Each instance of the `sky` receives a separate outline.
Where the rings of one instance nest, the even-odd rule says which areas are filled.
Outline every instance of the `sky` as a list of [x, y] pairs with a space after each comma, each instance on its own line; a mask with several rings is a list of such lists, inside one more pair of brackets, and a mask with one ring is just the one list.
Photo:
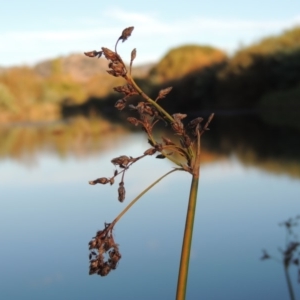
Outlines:
[[47, 0], [0, 0], [0, 66], [5, 67], [19, 65], [32, 65], [43, 60], [71, 54], [94, 50], [98, 50], [102, 47], [113, 49], [116, 41], [125, 27], [135, 26], [132, 36], [123, 44], [119, 45], [119, 52], [125, 61], [129, 60], [131, 50], [136, 47], [137, 53], [136, 64], [141, 64], [158, 61], [172, 48], [185, 44], [196, 44], [215, 46], [231, 54], [237, 50], [258, 41], [267, 36], [280, 34], [284, 31], [300, 25], [300, 0], [255, 0], [249, 1], [231, 0], [223, 1], [219, 0], [209, 1], [196, 0], [174, 1], [165, 0], [139, 1], [133, 0], [122, 1], [118, 0], [112, 1], [91, 0], [87, 1]]

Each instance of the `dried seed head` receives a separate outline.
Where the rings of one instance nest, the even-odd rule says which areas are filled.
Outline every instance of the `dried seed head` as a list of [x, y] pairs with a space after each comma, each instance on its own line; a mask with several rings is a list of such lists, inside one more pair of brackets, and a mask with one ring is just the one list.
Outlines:
[[98, 51], [94, 50], [95, 51], [84, 52], [85, 55], [89, 57], [96, 57], [100, 58], [102, 54], [102, 51]]
[[183, 141], [184, 147], [188, 148], [191, 144], [191, 140], [188, 135], [184, 134], [183, 139]]
[[109, 274], [107, 273], [109, 273], [111, 269], [107, 262], [98, 270], [97, 274], [101, 276], [105, 276]]
[[163, 149], [163, 145], [160, 143], [158, 143], [154, 146], [157, 151], [161, 152]]
[[102, 177], [104, 178], [99, 178], [95, 180], [91, 181], [89, 181], [90, 186], [91, 185], [94, 185], [99, 183], [100, 184], [105, 184], [109, 182], [109, 179], [107, 178]]
[[119, 61], [119, 57], [117, 53], [114, 52], [107, 48], [103, 47], [102, 48], [103, 53], [106, 58], [107, 59], [113, 61], [111, 62]]
[[164, 140], [165, 145], [175, 145], [175, 143], [173, 143], [170, 139], [163, 137], [162, 136], [163, 142]]
[[117, 73], [113, 70], [107, 70], [106, 72], [111, 75], [115, 77], [117, 77], [122, 76], [118, 73]]
[[140, 120], [139, 122], [136, 118], [132, 117], [128, 117], [127, 120], [127, 121], [135, 126], [138, 126], [140, 122]]
[[106, 71], [111, 75], [116, 76], [114, 77], [125, 76], [127, 72], [127, 71], [124, 65], [119, 61], [111, 61], [108, 66], [111, 69]]
[[118, 200], [121, 202], [123, 202], [125, 198], [125, 191], [126, 193], [124, 186], [124, 182], [120, 182], [119, 184], [118, 193]]
[[176, 121], [172, 123], [171, 126], [172, 128], [175, 132], [176, 133], [180, 135], [183, 135], [184, 133], [184, 127], [182, 122], [178, 119], [179, 120], [174, 120]]
[[90, 250], [95, 248], [97, 243], [96, 240], [93, 240], [89, 242], [89, 248]]
[[165, 98], [166, 95], [171, 91], [173, 87], [167, 87], [167, 88], [160, 90], [159, 93], [158, 98], [160, 99]]
[[114, 87], [113, 89], [117, 92], [122, 93], [126, 96], [130, 96], [138, 93], [136, 92], [135, 88], [132, 85], [128, 84], [126, 84], [126, 85]]
[[119, 165], [119, 166], [124, 168], [124, 166], [127, 166], [132, 160], [132, 158], [130, 158], [124, 155], [120, 156], [111, 160], [111, 162], [115, 165]]
[[131, 34], [134, 28], [132, 25], [131, 27], [125, 28], [122, 32], [121, 37], [120, 35], [119, 40], [122, 40], [122, 42], [126, 41], [129, 36], [131, 36]]
[[109, 182], [110, 180], [110, 185], [113, 185], [114, 183], [114, 178], [110, 178]]
[[131, 64], [136, 57], [136, 48], [134, 48], [131, 53]]
[[119, 251], [118, 246], [114, 241], [112, 233], [112, 229], [109, 224], [105, 223], [105, 227], [104, 230], [98, 231], [96, 235], [90, 243], [89, 242], [90, 249], [95, 249], [90, 252], [89, 257], [90, 263], [89, 270], [89, 274], [97, 274], [102, 276], [106, 276], [112, 269], [116, 269], [118, 263], [121, 258], [121, 255]]
[[158, 151], [154, 148], [150, 148], [144, 152], [144, 155], [152, 155], [156, 153]]
[[194, 119], [188, 123], [188, 127], [190, 128], [194, 128], [195, 127], [203, 121], [203, 118], [199, 117], [195, 119]]
[[121, 99], [117, 100], [117, 101], [114, 106], [119, 110], [123, 110], [126, 106], [126, 101], [127, 103], [126, 99], [122, 98], [124, 99]]
[[176, 113], [178, 114], [173, 114], [173, 118], [176, 120], [181, 120], [185, 118], [186, 116], [187, 118], [187, 114], [186, 114]]

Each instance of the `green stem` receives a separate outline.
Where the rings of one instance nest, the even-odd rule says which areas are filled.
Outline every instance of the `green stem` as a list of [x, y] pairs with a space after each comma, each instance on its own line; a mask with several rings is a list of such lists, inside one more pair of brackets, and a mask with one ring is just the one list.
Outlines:
[[290, 277], [288, 271], [288, 266], [285, 265], [284, 268], [286, 279], [288, 287], [290, 298], [291, 300], [295, 300], [295, 298], [292, 285]]
[[129, 75], [127, 74], [125, 78], [127, 80], [128, 80], [140, 95], [151, 104], [161, 113], [167, 118], [170, 123], [173, 123], [174, 121], [174, 119], [158, 104], [143, 92], [140, 88], [135, 82], [133, 78]]
[[197, 150], [195, 163], [193, 169], [193, 176], [191, 184], [187, 213], [182, 248], [180, 264], [178, 277], [177, 288], [176, 300], [184, 300], [186, 293], [189, 264], [189, 263], [193, 231], [194, 221], [196, 209], [197, 197], [198, 187], [200, 172], [200, 135], [197, 131]]
[[111, 224], [109, 227], [113, 227], [120, 219], [135, 203], [148, 191], [164, 178], [170, 174], [174, 172], [180, 170], [184, 170], [180, 168], [174, 168], [174, 169], [168, 172], [162, 176], [150, 185], [144, 190], [135, 198], [129, 203], [126, 207], [115, 219]]

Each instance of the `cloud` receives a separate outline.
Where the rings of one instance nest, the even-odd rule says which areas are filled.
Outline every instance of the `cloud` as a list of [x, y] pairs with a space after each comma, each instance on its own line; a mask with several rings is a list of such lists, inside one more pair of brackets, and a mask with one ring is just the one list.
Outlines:
[[[121, 30], [128, 26], [136, 26], [133, 34], [135, 38], [134, 42], [125, 43], [122, 47], [125, 54], [134, 47], [143, 50], [138, 55], [137, 62], [153, 61], [157, 60], [172, 47], [182, 44], [192, 43], [199, 44], [209, 44], [231, 52], [238, 48], [240, 43], [249, 44], [269, 35], [279, 34], [283, 30], [300, 24], [300, 15], [283, 19], [267, 19], [261, 20], [234, 18], [208, 18], [203, 16], [191, 17], [187, 19], [168, 19], [156, 12], [140, 13], [114, 7], [104, 10], [100, 18], [81, 18], [72, 24], [68, 21], [68, 26], [75, 29], [63, 30], [50, 29], [44, 30], [40, 27], [33, 31], [27, 30], [11, 31], [7, 28], [0, 31], [0, 39], [6, 43], [0, 43], [0, 55], [5, 58], [5, 64], [30, 60], [32, 61], [46, 57], [54, 57], [66, 53], [83, 51], [102, 46], [108, 46], [114, 43], [115, 39], [121, 34]], [[62, 21], [61, 29], [66, 26]], [[58, 28], [59, 24], [55, 23]]]

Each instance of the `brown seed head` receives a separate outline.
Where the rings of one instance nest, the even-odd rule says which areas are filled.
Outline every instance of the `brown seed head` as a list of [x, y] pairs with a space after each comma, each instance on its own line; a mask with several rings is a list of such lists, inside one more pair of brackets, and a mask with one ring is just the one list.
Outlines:
[[91, 181], [89, 181], [90, 186], [91, 185], [94, 185], [99, 183], [100, 184], [105, 184], [109, 182], [109, 179], [107, 178], [102, 177], [104, 178], [99, 178], [95, 180]]
[[167, 88], [160, 90], [159, 93], [158, 98], [163, 99], [161, 98], [165, 98], [166, 95], [171, 91], [173, 87], [167, 87]]
[[127, 72], [125, 67], [124, 67], [123, 63], [122, 63], [119, 61], [114, 61], [109, 63], [108, 67], [114, 71], [114, 76], [118, 77], [119, 76], [125, 76]]
[[95, 51], [84, 52], [85, 55], [89, 57], [96, 57], [100, 58], [102, 54], [102, 51], [98, 51], [94, 50]]
[[121, 167], [127, 166], [132, 160], [132, 159], [124, 155], [123, 155], [121, 156], [120, 156], [111, 160], [111, 162], [115, 165], [119, 165]]
[[122, 40], [122, 42], [126, 41], [129, 36], [131, 36], [131, 34], [134, 28], [132, 25], [131, 27], [125, 28], [122, 32], [121, 37], [120, 35], [119, 40]]
[[164, 140], [165, 145], [175, 145], [175, 143], [173, 143], [170, 139], [163, 137], [162, 136], [163, 142]]
[[128, 116], [127, 121], [135, 126], [138, 126], [140, 122], [135, 118], [133, 117], [129, 117]]
[[107, 48], [103, 47], [102, 48], [103, 53], [106, 58], [107, 59], [113, 61], [113, 62], [118, 61], [119, 61], [119, 56], [114, 52]]
[[136, 48], [134, 48], [131, 53], [131, 64], [136, 57]]
[[199, 124], [203, 121], [203, 118], [199, 117], [195, 119], [194, 119], [188, 123], [188, 127], [191, 128], [193, 128]]
[[117, 101], [114, 106], [119, 110], [123, 110], [125, 108], [127, 100], [126, 102], [126, 99], [120, 99], [118, 100]]
[[176, 120], [181, 120], [185, 118], [186, 116], [187, 118], [187, 114], [186, 114], [176, 113], [178, 114], [173, 114], [173, 118]]
[[150, 148], [144, 152], [144, 155], [152, 155], [156, 153], [158, 151], [154, 148]]
[[124, 182], [120, 182], [119, 184], [118, 193], [118, 200], [121, 202], [123, 202], [125, 198], [125, 191], [126, 193], [124, 186]]

